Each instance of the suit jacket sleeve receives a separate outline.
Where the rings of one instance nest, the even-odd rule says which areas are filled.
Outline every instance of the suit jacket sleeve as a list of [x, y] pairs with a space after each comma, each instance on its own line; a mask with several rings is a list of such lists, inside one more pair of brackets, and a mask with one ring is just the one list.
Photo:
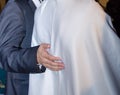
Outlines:
[[37, 65], [37, 59], [36, 55], [38, 47], [38, 46], [31, 48], [22, 48], [20, 47], [23, 39], [25, 35], [24, 21], [24, 17], [19, 8], [16, 4], [15, 2], [12, 3], [8, 3], [3, 12], [1, 13], [0, 18], [0, 63], [5, 70], [10, 72], [27, 73], [32, 73], [41, 72], [38, 66]]
[[108, 4], [107, 2], [106, 10], [109, 15], [114, 19], [119, 21], [120, 19], [120, 15], [119, 17], [120, 13], [120, 0], [109, 0]]

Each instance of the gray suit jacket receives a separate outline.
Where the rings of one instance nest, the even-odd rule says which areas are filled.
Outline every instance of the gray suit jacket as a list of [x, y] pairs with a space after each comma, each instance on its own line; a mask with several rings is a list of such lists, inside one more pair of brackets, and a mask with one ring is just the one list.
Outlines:
[[[28, 93], [28, 85], [29, 73], [40, 73], [42, 72], [37, 65], [36, 54], [37, 50], [39, 46], [38, 46], [31, 48], [30, 47], [33, 23], [34, 15], [34, 11], [30, 11], [32, 10], [32, 8], [28, 8], [26, 11], [30, 10], [29, 11], [29, 15], [31, 15], [30, 19], [31, 23], [31, 27], [26, 29], [25, 25], [25, 19], [23, 13], [16, 3], [15, 0], [9, 0], [6, 6], [2, 12], [0, 16], [0, 61], [1, 67], [7, 71], [7, 82], [6, 91], [6, 95], [27, 95]], [[28, 0], [24, 0], [27, 2], [28, 2]], [[31, 7], [29, 4], [28, 7]], [[27, 24], [29, 24], [28, 22]]]

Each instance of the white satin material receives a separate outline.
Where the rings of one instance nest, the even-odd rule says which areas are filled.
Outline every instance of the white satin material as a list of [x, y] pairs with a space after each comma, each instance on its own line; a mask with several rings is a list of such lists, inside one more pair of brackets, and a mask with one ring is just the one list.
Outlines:
[[39, 0], [32, 0], [35, 5], [37, 8], [40, 7], [41, 4]]
[[46, 0], [41, 7], [36, 11], [34, 29], [32, 39], [32, 46], [38, 45], [42, 43], [50, 43], [51, 45], [50, 54], [61, 57], [65, 65], [65, 69], [57, 72], [51, 71], [48, 68], [45, 73], [39, 74], [30, 74], [29, 89], [29, 95], [118, 95], [117, 91], [117, 87], [120, 83], [120, 46], [120, 39], [115, 35], [114, 30], [112, 26], [110, 17], [106, 14], [100, 6], [93, 0]]

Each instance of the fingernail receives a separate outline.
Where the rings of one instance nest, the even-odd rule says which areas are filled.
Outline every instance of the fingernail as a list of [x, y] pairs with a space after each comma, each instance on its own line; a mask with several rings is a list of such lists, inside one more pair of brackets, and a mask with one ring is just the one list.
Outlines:
[[48, 48], [50, 48], [50, 45], [48, 45]]

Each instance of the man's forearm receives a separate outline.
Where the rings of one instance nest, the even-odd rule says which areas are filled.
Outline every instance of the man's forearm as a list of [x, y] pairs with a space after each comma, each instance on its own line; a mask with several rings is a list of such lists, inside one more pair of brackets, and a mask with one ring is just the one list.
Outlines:
[[16, 47], [15, 47], [4, 46], [0, 48], [0, 61], [2, 65], [3, 69], [5, 69], [7, 71], [11, 72], [26, 73], [34, 73], [41, 72], [37, 64], [37, 60], [36, 55], [38, 47], [38, 46], [36, 47], [24, 49]]

